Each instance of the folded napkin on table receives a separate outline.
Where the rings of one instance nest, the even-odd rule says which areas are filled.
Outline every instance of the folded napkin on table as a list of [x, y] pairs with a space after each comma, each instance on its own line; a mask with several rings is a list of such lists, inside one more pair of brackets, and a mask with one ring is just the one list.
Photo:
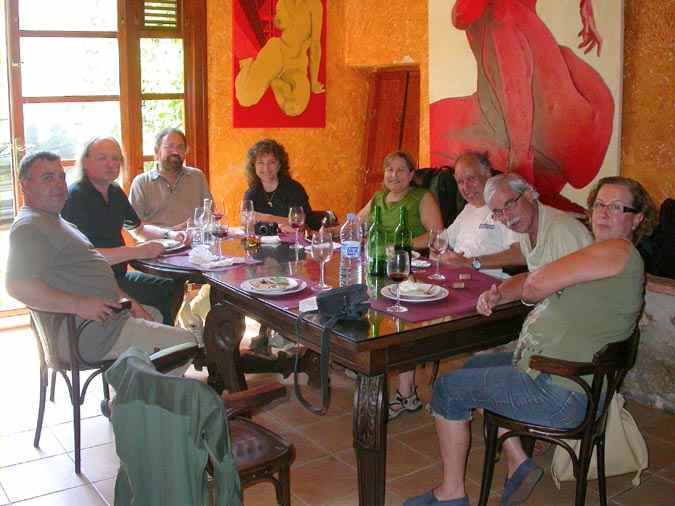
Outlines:
[[212, 269], [222, 267], [227, 267], [239, 263], [244, 263], [245, 259], [242, 257], [225, 257], [220, 259], [210, 251], [209, 247], [205, 245], [200, 245], [193, 248], [190, 252], [188, 257], [190, 262], [191, 263], [205, 269]]
[[261, 236], [260, 239], [260, 244], [263, 245], [276, 245], [281, 243], [281, 239], [280, 239], [279, 235], [275, 235], [271, 236]]

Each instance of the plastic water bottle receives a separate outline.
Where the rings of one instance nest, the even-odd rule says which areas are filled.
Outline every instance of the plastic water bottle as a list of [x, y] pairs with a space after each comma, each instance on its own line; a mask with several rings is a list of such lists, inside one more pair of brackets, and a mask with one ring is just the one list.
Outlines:
[[339, 278], [340, 286], [348, 286], [361, 283], [362, 272], [361, 257], [362, 231], [355, 214], [351, 213], [347, 215], [347, 220], [340, 229], [341, 253], [340, 257]]

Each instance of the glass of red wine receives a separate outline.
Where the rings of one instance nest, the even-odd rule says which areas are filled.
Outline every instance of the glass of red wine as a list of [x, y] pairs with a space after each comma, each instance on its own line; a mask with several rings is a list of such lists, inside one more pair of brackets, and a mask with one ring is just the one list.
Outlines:
[[410, 271], [410, 257], [408, 251], [404, 250], [395, 250], [387, 259], [387, 264], [386, 268], [388, 278], [396, 284], [396, 304], [388, 308], [387, 311], [397, 313], [404, 312], [408, 310], [408, 309], [400, 304], [400, 283], [408, 278]]
[[222, 249], [222, 240], [227, 236], [228, 232], [228, 227], [227, 223], [223, 220], [223, 215], [219, 216], [213, 215], [212, 214], [210, 223], [208, 227], [208, 232], [216, 239], [217, 243], [217, 254], [219, 260], [223, 258]]
[[289, 224], [295, 231], [295, 243], [292, 247], [293, 249], [298, 250], [303, 249], [299, 242], [299, 230], [304, 226], [305, 222], [305, 214], [304, 210], [302, 206], [293, 206], [289, 208], [289, 213], [288, 218]]

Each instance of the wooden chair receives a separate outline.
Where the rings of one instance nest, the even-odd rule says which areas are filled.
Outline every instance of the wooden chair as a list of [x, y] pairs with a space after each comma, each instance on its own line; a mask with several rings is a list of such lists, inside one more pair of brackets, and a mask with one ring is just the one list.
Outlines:
[[130, 349], [106, 373], [109, 382], [118, 391], [112, 406], [112, 421], [116, 439], [117, 452], [121, 462], [116, 484], [115, 503], [123, 506], [131, 497], [147, 506], [200, 503], [205, 491], [204, 466], [214, 478], [218, 504], [229, 504], [239, 497], [239, 481], [244, 488], [262, 481], [274, 483], [278, 505], [290, 506], [290, 466], [294, 456], [294, 447], [277, 435], [247, 418], [251, 412], [275, 400], [286, 397], [286, 387], [275, 383], [232, 394], [223, 394], [222, 398], [208, 386], [198, 381], [160, 374], [153, 369], [141, 351]]
[[[276, 434], [251, 421], [247, 417], [251, 412], [287, 395], [286, 388], [278, 383], [274, 383], [231, 394], [224, 393], [222, 396], [226, 409], [232, 441], [232, 453], [236, 462], [243, 489], [262, 481], [272, 482], [275, 487], [277, 502], [280, 506], [290, 506], [290, 466], [295, 457], [295, 448]], [[250, 444], [253, 440], [257, 444]]]
[[[639, 340], [639, 330], [637, 326], [630, 338], [623, 341], [609, 344], [595, 354], [592, 363], [573, 362], [541, 356], [532, 356], [530, 360], [530, 368], [545, 373], [567, 378], [581, 387], [586, 394], [588, 401], [587, 411], [583, 422], [577, 427], [570, 429], [558, 429], [514, 420], [494, 413], [488, 410], [484, 410], [484, 419], [486, 439], [486, 448], [479, 506], [485, 506], [488, 500], [496, 457], [504, 441], [511, 437], [518, 436], [546, 441], [562, 447], [571, 456], [576, 484], [575, 506], [581, 506], [585, 504], [588, 471], [594, 446], [597, 450], [598, 486], [601, 506], [607, 506], [604, 453], [605, 447], [605, 434], [609, 404], [626, 374], [634, 366]], [[581, 442], [578, 456], [565, 440], [577, 440]], [[592, 375], [592, 382], [590, 386], [581, 376]], [[508, 431], [498, 437], [498, 428], [504, 428]]]
[[[84, 401], [88, 387], [93, 379], [108, 368], [115, 360], [88, 361], [79, 353], [79, 339], [83, 331], [92, 321], [86, 320], [77, 326], [74, 315], [41, 311], [30, 308], [31, 326], [36, 338], [40, 364], [40, 388], [38, 412], [34, 442], [34, 447], [39, 447], [45, 409], [46, 391], [48, 384], [48, 371], [52, 369], [50, 401], [54, 400], [55, 381], [57, 372], [62, 376], [68, 388], [73, 410], [75, 473], [81, 474], [81, 431], [80, 408]], [[162, 370], [167, 371], [186, 363], [194, 356], [199, 348], [192, 343], [187, 343], [169, 349], [174, 353], [170, 355], [165, 349], [157, 354], [156, 363]], [[68, 349], [60, 351], [57, 336], [60, 331], [65, 333]], [[80, 371], [93, 371], [81, 385]], [[103, 382], [105, 399], [109, 400], [109, 390], [104, 378]], [[66, 373], [70, 370], [70, 379]]]

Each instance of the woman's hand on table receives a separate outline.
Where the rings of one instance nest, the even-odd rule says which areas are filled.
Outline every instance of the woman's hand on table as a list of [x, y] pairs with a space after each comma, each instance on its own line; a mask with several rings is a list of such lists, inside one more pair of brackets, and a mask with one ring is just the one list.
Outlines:
[[494, 307], [499, 304], [502, 299], [502, 295], [496, 284], [492, 284], [491, 288], [483, 292], [479, 297], [476, 306], [477, 312], [485, 316], [490, 316]]

